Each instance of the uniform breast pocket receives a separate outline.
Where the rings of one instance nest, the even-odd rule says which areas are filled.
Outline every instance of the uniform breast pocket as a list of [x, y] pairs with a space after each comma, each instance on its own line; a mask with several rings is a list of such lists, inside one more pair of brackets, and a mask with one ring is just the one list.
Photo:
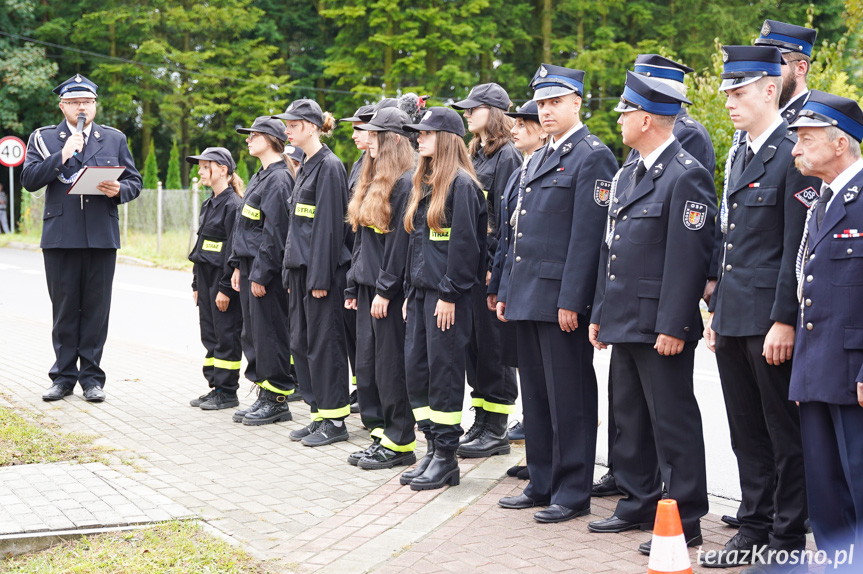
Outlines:
[[538, 209], [542, 212], [562, 212], [572, 208], [572, 199], [573, 193], [571, 188], [572, 180], [572, 176], [568, 175], [552, 175], [543, 180], [539, 191], [540, 195], [538, 203]]
[[744, 201], [746, 208], [746, 224], [749, 229], [760, 230], [766, 230], [771, 229], [777, 226], [779, 222], [779, 215], [776, 211], [777, 197], [778, 192], [776, 187], [766, 187], [762, 188], [752, 188], [747, 190], [747, 194]]
[[202, 262], [214, 265], [221, 265], [229, 248], [226, 235], [223, 229], [215, 226], [206, 226], [199, 231], [198, 249], [200, 259]]
[[770, 316], [776, 297], [776, 291], [779, 273], [779, 268], [763, 267], [756, 267], [754, 276], [755, 296], [755, 301], [757, 313], [754, 319], [757, 326], [761, 328], [769, 328], [773, 323]]
[[634, 206], [631, 212], [629, 236], [631, 242], [637, 244], [652, 244], [661, 242], [665, 236], [666, 232], [665, 226], [662, 219], [663, 203], [650, 203]]
[[659, 279], [639, 279], [637, 284], [638, 312], [637, 322], [639, 331], [643, 333], [655, 333], [658, 310], [658, 306], [661, 293], [662, 281]]
[[45, 244], [51, 244], [60, 242], [63, 238], [62, 225], [60, 221], [55, 219], [63, 214], [63, 203], [51, 203], [45, 205], [43, 216], [43, 225], [42, 242]]
[[110, 166], [115, 167], [119, 165], [118, 158], [115, 156], [101, 155], [97, 155], [91, 160], [94, 165], [99, 166]]
[[295, 221], [299, 220], [311, 224], [315, 217], [316, 213], [316, 203], [314, 198], [305, 198], [301, 196], [294, 201], [292, 209], [292, 215]]
[[830, 258], [834, 263], [831, 267], [831, 282], [835, 285], [863, 285], [863, 237], [859, 238], [835, 238], [830, 241]]

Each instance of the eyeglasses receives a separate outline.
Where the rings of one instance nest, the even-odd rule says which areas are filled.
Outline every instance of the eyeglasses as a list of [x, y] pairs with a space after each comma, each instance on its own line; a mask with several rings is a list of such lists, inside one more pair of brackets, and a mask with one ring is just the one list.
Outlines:
[[246, 139], [247, 141], [251, 141], [257, 136], [263, 135], [261, 133], [257, 132], [252, 132], [250, 133], [249, 133]]
[[90, 106], [95, 105], [96, 101], [91, 99], [89, 100], [63, 100], [62, 103], [69, 106], [74, 107], [78, 107], [82, 105], [85, 106]]
[[482, 106], [477, 106], [473, 108], [465, 109], [464, 111], [464, 115], [465, 117], [469, 117], [473, 115], [474, 111], [482, 109], [490, 109], [490, 107], [486, 105], [480, 105]]

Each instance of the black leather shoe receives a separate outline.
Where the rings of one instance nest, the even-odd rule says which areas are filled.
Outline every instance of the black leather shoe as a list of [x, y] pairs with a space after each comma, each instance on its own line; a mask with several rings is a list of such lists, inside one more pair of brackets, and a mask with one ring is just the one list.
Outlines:
[[467, 432], [459, 438], [459, 445], [461, 445], [473, 441], [480, 433], [484, 427], [487, 413], [482, 407], [472, 407], [475, 413], [474, 422]]
[[552, 504], [543, 510], [539, 511], [534, 514], [534, 518], [537, 522], [544, 523], [555, 523], [567, 521], [590, 513], [590, 507], [579, 510], [574, 510], [558, 504]]
[[435, 450], [433, 441], [429, 441], [426, 454], [415, 468], [402, 473], [400, 477], [400, 485], [409, 485], [413, 480], [423, 474], [430, 464], [434, 455]]
[[622, 493], [617, 486], [616, 482], [612, 474], [609, 472], [593, 483], [591, 494], [592, 497], [602, 497], [616, 495]]
[[347, 461], [353, 466], [357, 466], [360, 459], [364, 458], [368, 454], [372, 452], [377, 449], [380, 443], [380, 439], [374, 438], [372, 443], [365, 449], [360, 451], [353, 452], [348, 456]]
[[523, 443], [525, 440], [525, 433], [523, 424], [521, 421], [517, 421], [508, 428], [507, 432], [509, 439], [511, 443]]
[[190, 406], [195, 407], [200, 407], [200, 405], [208, 400], [213, 397], [215, 393], [215, 389], [211, 389], [209, 392], [194, 399], [190, 400]]
[[507, 476], [513, 477], [517, 477], [518, 473], [523, 470], [528, 468], [526, 467], [528, 466], [517, 465], [516, 466], [510, 467], [506, 472]]
[[266, 389], [261, 389], [261, 406], [253, 412], [247, 412], [242, 421], [245, 426], [258, 426], [280, 422], [284, 422], [292, 420], [292, 414], [286, 401], [285, 395], [272, 392]]
[[609, 518], [593, 521], [588, 524], [588, 530], [592, 532], [601, 533], [618, 533], [636, 529], [643, 530], [651, 530], [654, 524], [653, 522], [631, 522], [620, 518], [615, 515]]
[[519, 470], [516, 476], [520, 479], [523, 480], [530, 480], [529, 471], [528, 467], [524, 467], [523, 469]]
[[251, 413], [255, 411], [260, 407], [262, 403], [261, 394], [261, 389], [258, 385], [254, 385], [257, 395], [256, 399], [251, 406], [246, 409], [239, 410], [232, 414], [232, 418], [233, 422], [238, 423], [242, 423], [245, 415]]
[[358, 467], [367, 470], [373, 470], [388, 469], [397, 466], [410, 466], [416, 462], [416, 456], [413, 451], [407, 452], [399, 452], [393, 451], [381, 445], [358, 461]]
[[358, 401], [357, 392], [355, 389], [350, 395], [350, 401], [349, 399], [350, 409], [350, 413], [360, 413], [360, 407]]
[[539, 506], [547, 506], [548, 502], [542, 502], [536, 501], [522, 493], [519, 495], [501, 498], [498, 503], [500, 507], [508, 509], [524, 509]]
[[341, 425], [337, 426], [332, 419], [324, 419], [316, 431], [308, 436], [302, 439], [301, 442], [304, 446], [313, 447], [323, 446], [347, 440], [349, 436], [347, 428], [343, 421]]
[[54, 401], [59, 400], [73, 393], [73, 389], [64, 385], [55, 382], [42, 396], [43, 401]]
[[203, 410], [220, 410], [239, 406], [239, 401], [235, 392], [230, 392], [216, 391], [213, 397], [201, 403], [200, 408]]
[[106, 395], [104, 391], [100, 386], [93, 386], [84, 390], [83, 395], [85, 400], [88, 402], [96, 403], [105, 401]]
[[[703, 545], [703, 538], [701, 534], [698, 534], [686, 540], [687, 547], [695, 547]], [[639, 545], [638, 550], [641, 553], [648, 556], [650, 555], [652, 539]]]
[[720, 519], [721, 521], [730, 527], [739, 529], [741, 525], [740, 521], [738, 520], [736, 516], [727, 515], [723, 515]]
[[443, 451], [436, 449], [431, 461], [425, 471], [419, 476], [413, 479], [410, 484], [411, 489], [416, 491], [438, 489], [446, 485], [456, 486], [460, 484], [460, 471], [457, 458], [454, 451]]
[[505, 455], [512, 452], [506, 427], [507, 415], [498, 413], [486, 412], [485, 425], [479, 432], [474, 440], [460, 444], [456, 452], [457, 455], [466, 458], [484, 458], [499, 454]]
[[290, 432], [289, 435], [290, 440], [295, 441], [300, 441], [305, 438], [316, 432], [323, 421], [321, 420], [311, 422], [310, 424], [299, 429], [296, 429]]
[[744, 535], [738, 532], [728, 541], [722, 549], [704, 552], [700, 558], [701, 566], [708, 568], [725, 568], [737, 566], [748, 565], [752, 563], [753, 556], [753, 552], [760, 551], [761, 547], [767, 546], [767, 541], [757, 540]]

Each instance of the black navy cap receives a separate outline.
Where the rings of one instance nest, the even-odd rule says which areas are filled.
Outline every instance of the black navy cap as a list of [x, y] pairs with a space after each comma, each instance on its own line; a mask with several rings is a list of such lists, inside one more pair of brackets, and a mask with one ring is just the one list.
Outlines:
[[462, 110], [475, 108], [482, 105], [498, 108], [504, 111], [508, 110], [510, 106], [510, 99], [506, 91], [499, 85], [495, 83], [487, 83], [478, 85], [472, 88], [466, 99], [454, 103], [451, 107], [457, 110]]
[[810, 57], [817, 37], [816, 30], [779, 21], [766, 19], [763, 24], [759, 37], [755, 41], [756, 46], [764, 45], [778, 47], [783, 53], [798, 52]]
[[353, 116], [339, 119], [340, 122], [362, 122], [367, 120], [361, 119], [361, 116], [373, 113], [374, 109], [374, 105], [363, 105], [358, 108]]
[[544, 99], [575, 93], [579, 96], [583, 95], [583, 86], [585, 71], [547, 64], [541, 64], [530, 84], [534, 92], [533, 100], [537, 101]]
[[851, 99], [818, 90], [812, 90], [808, 99], [799, 113], [798, 117], [790, 127], [794, 129], [802, 127], [836, 127], [847, 133], [859, 142], [863, 141], [863, 112], [857, 102]]
[[382, 132], [387, 131], [405, 135], [404, 126], [410, 123], [410, 118], [405, 112], [397, 108], [385, 108], [375, 112], [368, 122], [357, 127], [357, 130]]
[[90, 80], [79, 74], [76, 75], [54, 88], [53, 92], [58, 95], [61, 99], [86, 98], [97, 98], [97, 90], [98, 86]]
[[507, 112], [505, 115], [512, 118], [518, 118], [535, 122], [540, 123], [538, 112], [538, 107], [536, 101], [531, 100], [521, 106], [514, 112]]
[[357, 114], [361, 121], [368, 122], [376, 111], [389, 108], [398, 108], [398, 100], [394, 98], [383, 98], [382, 100], [373, 105], [371, 110], [362, 114]]
[[635, 60], [634, 69], [635, 73], [655, 78], [660, 78], [672, 80], [683, 83], [685, 74], [695, 71], [693, 69], [657, 54], [639, 54]]
[[284, 143], [287, 139], [284, 123], [269, 116], [262, 116], [255, 119], [251, 127], [247, 128], [237, 128], [235, 132], [242, 134], [249, 134], [255, 132], [268, 134], [278, 139]]
[[230, 174], [234, 172], [236, 168], [236, 165], [230, 153], [226, 148], [220, 147], [208, 147], [200, 155], [194, 156], [188, 156], [185, 158], [188, 163], [192, 164], [196, 164], [200, 161], [212, 161], [224, 166], [228, 167], [228, 173]]
[[778, 77], [782, 75], [781, 67], [786, 64], [778, 48], [771, 46], [722, 46], [723, 60], [723, 71], [720, 75], [722, 82], [719, 89], [721, 91], [741, 87], [754, 82], [763, 77], [768, 76]]
[[324, 122], [322, 109], [316, 101], [309, 99], [300, 99], [292, 102], [283, 114], [274, 115], [270, 117], [285, 120], [305, 120], [321, 128]]
[[403, 127], [405, 131], [415, 132], [426, 131], [446, 131], [464, 138], [465, 132], [464, 124], [461, 116], [454, 110], [450, 108], [439, 106], [435, 106], [427, 110], [418, 124], [407, 124]]
[[639, 110], [653, 114], [668, 116], [675, 116], [679, 113], [682, 103], [692, 103], [672, 87], [655, 78], [647, 77], [627, 70], [625, 87], [619, 103], [614, 110], [621, 113]]
[[283, 155], [287, 156], [291, 159], [297, 162], [301, 162], [304, 156], [304, 152], [301, 148], [291, 145], [287, 145], [284, 150]]

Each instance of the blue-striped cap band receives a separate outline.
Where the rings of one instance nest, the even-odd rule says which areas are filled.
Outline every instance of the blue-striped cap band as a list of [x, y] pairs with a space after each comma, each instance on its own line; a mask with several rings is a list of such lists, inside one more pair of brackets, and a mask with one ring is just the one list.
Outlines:
[[725, 63], [723, 67], [723, 78], [724, 74], [743, 73], [749, 76], [763, 75], [764, 71], [770, 76], [782, 76], [781, 63], [773, 63], [761, 61], [751, 61], [739, 60]]
[[838, 128], [849, 134], [857, 140], [863, 143], [863, 127], [860, 123], [839, 111], [827, 105], [818, 102], [808, 101], [799, 115], [804, 115], [807, 110], [836, 121]]
[[623, 99], [641, 106], [642, 110], [649, 113], [668, 116], [676, 116], [680, 111], [681, 105], [679, 102], [671, 103], [659, 103], [651, 100], [633, 90], [629, 86], [625, 86], [622, 97]]
[[636, 64], [634, 68], [635, 73], [644, 74], [650, 77], [668, 79], [684, 83], [684, 73], [682, 70], [648, 65]]
[[579, 95], [583, 94], [583, 83], [569, 77], [558, 75], [549, 74], [541, 79], [539, 82], [532, 86], [535, 91], [543, 88], [561, 85], [577, 91]]
[[764, 39], [774, 40], [785, 44], [789, 44], [797, 46], [800, 46], [802, 52], [809, 56], [812, 53], [813, 45], [798, 38], [772, 32], [766, 36], [762, 37], [762, 41]]

